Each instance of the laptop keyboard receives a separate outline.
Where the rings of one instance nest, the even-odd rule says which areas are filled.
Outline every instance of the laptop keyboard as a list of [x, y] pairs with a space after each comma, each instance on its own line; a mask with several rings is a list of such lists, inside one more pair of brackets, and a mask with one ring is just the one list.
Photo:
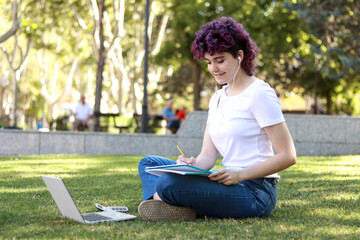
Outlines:
[[83, 219], [89, 221], [97, 221], [106, 220], [113, 219], [111, 218], [97, 214], [92, 213], [92, 214], [83, 215]]

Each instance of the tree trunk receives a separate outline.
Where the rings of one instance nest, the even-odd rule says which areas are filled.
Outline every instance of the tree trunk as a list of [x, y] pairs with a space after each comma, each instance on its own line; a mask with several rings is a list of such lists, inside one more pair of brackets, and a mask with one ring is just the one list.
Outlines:
[[192, 73], [191, 75], [192, 81], [194, 85], [194, 90], [193, 94], [194, 96], [193, 104], [194, 110], [200, 110], [200, 102], [201, 98], [200, 94], [202, 89], [201, 79], [200, 78], [201, 72], [201, 68], [198, 62], [192, 61], [191, 66], [192, 64]]
[[119, 111], [119, 114], [122, 114], [123, 112], [123, 86], [122, 88], [123, 83], [123, 79], [121, 75], [119, 73], [118, 75], [118, 79], [117, 77], [118, 81], [119, 87], [117, 99], [117, 103]]
[[332, 115], [333, 113], [332, 109], [331, 108], [333, 104], [332, 98], [332, 94], [331, 93], [327, 93], [326, 98], [327, 102], [326, 103], [326, 108], [327, 108], [326, 110], [328, 115]]
[[[100, 112], [101, 95], [102, 89], [103, 73], [105, 62], [105, 56], [104, 39], [103, 26], [103, 22], [104, 4], [105, 0], [102, 0], [98, 2], [99, 16], [99, 36], [100, 42], [99, 53], [99, 57], [97, 69], [96, 82], [95, 105], [94, 108], [95, 113], [96, 112]], [[99, 119], [100, 118], [96, 117], [96, 129], [99, 129]]]
[[0, 43], [4, 42], [5, 41], [12, 36], [15, 35], [18, 30], [20, 26], [20, 19], [18, 19], [18, 0], [12, 0], [12, 27], [4, 34], [0, 36]]
[[[130, 82], [129, 97], [131, 109], [132, 109], [134, 113], [140, 113], [137, 110], [136, 105], [136, 101], [137, 101], [135, 93], [135, 85], [136, 81], [137, 77], [136, 79], [137, 74], [135, 74], [135, 77], [131, 78]], [[135, 73], [136, 69], [134, 68], [133, 68]]]
[[3, 108], [3, 101], [6, 88], [5, 87], [1, 87], [0, 94], [0, 117], [2, 116]]
[[14, 77], [15, 75], [14, 80], [14, 92], [13, 97], [14, 95], [13, 110], [13, 126], [16, 127], [17, 127], [17, 121], [18, 105], [18, 83], [19, 79], [18, 75], [15, 70], [13, 73]]
[[318, 114], [318, 90], [319, 74], [317, 70], [315, 72], [315, 80], [314, 95], [314, 114]]

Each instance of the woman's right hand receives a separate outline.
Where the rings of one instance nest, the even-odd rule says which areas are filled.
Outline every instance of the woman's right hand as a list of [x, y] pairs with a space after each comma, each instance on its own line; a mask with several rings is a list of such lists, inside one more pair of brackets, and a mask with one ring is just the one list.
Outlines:
[[180, 154], [177, 160], [177, 164], [184, 164], [195, 165], [196, 161], [197, 160], [193, 157], [188, 158], [184, 157], [181, 155]]

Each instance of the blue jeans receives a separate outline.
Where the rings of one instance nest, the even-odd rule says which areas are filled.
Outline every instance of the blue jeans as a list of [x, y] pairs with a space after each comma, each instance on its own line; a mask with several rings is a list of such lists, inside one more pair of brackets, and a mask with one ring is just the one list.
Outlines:
[[167, 203], [176, 206], [184, 206], [192, 208], [201, 215], [218, 218], [233, 218], [262, 217], [269, 216], [273, 211], [276, 205], [277, 199], [277, 186], [278, 180], [273, 178], [260, 178], [244, 181], [237, 184], [229, 186], [209, 180], [206, 176], [186, 176], [169, 173], [165, 174], [160, 177], [148, 173], [144, 170], [148, 166], [154, 166], [176, 164], [173, 160], [157, 156], [147, 156], [141, 160], [138, 166], [139, 174], [142, 182], [143, 192], [143, 201], [151, 198], [156, 191], [161, 199]]

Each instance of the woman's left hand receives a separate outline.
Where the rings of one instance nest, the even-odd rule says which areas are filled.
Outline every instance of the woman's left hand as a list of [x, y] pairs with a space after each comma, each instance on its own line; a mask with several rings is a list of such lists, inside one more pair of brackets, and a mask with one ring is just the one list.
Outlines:
[[242, 181], [241, 176], [241, 171], [243, 170], [239, 170], [235, 171], [235, 170], [222, 169], [213, 173], [208, 176], [210, 180], [215, 181], [216, 181], [225, 185], [234, 185]]

